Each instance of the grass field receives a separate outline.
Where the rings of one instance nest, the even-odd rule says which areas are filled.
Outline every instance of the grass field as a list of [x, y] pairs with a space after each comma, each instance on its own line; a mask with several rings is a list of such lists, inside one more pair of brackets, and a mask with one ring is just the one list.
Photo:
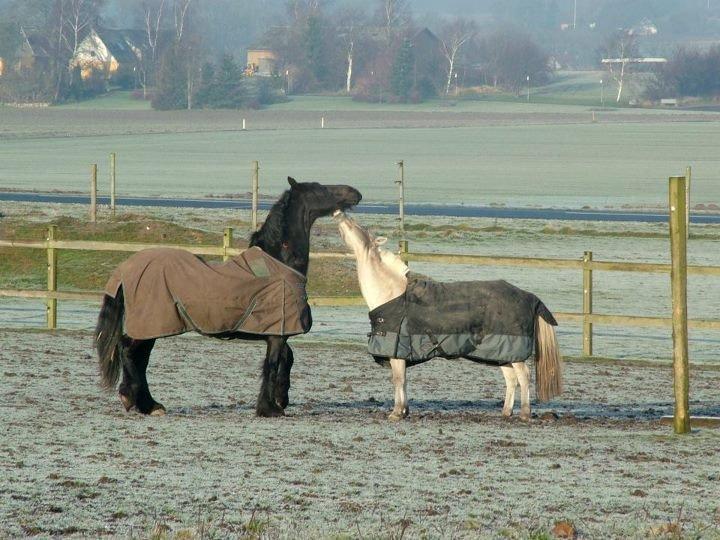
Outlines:
[[597, 125], [589, 122], [589, 114], [552, 112], [552, 105], [543, 113], [378, 113], [369, 121], [390, 127], [362, 127], [364, 113], [343, 113], [339, 120], [329, 114], [326, 126], [342, 121], [346, 127], [324, 130], [308, 128], [314, 113], [293, 111], [260, 111], [250, 125], [266, 122], [262, 128], [243, 132], [216, 113], [145, 113], [140, 126], [118, 111], [0, 111], [0, 116], [11, 115], [15, 125], [6, 124], [0, 154], [0, 188], [86, 191], [90, 163], [100, 163], [101, 192], [107, 190], [107, 162], [110, 151], [119, 153], [119, 193], [129, 195], [197, 195], [247, 192], [251, 160], [261, 161], [261, 191], [275, 195], [283, 187], [285, 176], [356, 185], [368, 201], [390, 200], [396, 197], [396, 160], [406, 161], [407, 198], [414, 202], [559, 206], [582, 207], [665, 205], [668, 176], [682, 174], [688, 164], [694, 167], [693, 199], [694, 203], [720, 203], [720, 132], [717, 121], [688, 122], [683, 114], [628, 115], [619, 119], [616, 113], [601, 113]]
[[[99, 163], [101, 192], [106, 192], [108, 153], [119, 154], [119, 193], [127, 195], [193, 195], [247, 193], [251, 160], [261, 161], [261, 192], [273, 195], [283, 188], [285, 176], [353, 184], [363, 192], [366, 201], [395, 200], [396, 160], [406, 160], [407, 199], [414, 202], [592, 207], [665, 206], [668, 176], [684, 173], [686, 166], [693, 165], [693, 203], [720, 203], [720, 113], [599, 107], [599, 72], [560, 73], [549, 86], [533, 89], [530, 103], [510, 95], [480, 100], [434, 100], [419, 104], [379, 104], [354, 102], [348, 97], [300, 96], [260, 111], [151, 111], [146, 102], [132, 99], [128, 92], [119, 92], [94, 100], [45, 109], [0, 108], [0, 188], [87, 191], [89, 164]], [[320, 118], [324, 116], [326, 129], [320, 130]], [[249, 131], [240, 130], [244, 118]]]
[[[0, 440], [0, 537], [95, 537], [188, 539], [221, 538], [313, 539], [494, 538], [549, 540], [558, 522], [571, 523], [579, 538], [717, 538], [720, 533], [720, 509], [717, 497], [718, 461], [716, 429], [700, 429], [688, 436], [676, 437], [657, 418], [672, 411], [671, 370], [664, 367], [580, 362], [565, 363], [566, 393], [548, 404], [533, 405], [536, 416], [528, 423], [500, 417], [504, 385], [498, 370], [461, 361], [434, 361], [408, 370], [411, 416], [400, 425], [386, 421], [392, 397], [389, 370], [376, 366], [361, 347], [297, 344], [290, 405], [286, 418], [260, 419], [253, 417], [261, 345], [187, 337], [158, 340], [148, 370], [150, 390], [169, 410], [162, 419], [124, 412], [114, 393], [100, 390], [91, 333], [4, 332], [0, 360], [3, 436]], [[716, 369], [694, 369], [691, 391], [693, 409], [697, 414], [719, 415]]]

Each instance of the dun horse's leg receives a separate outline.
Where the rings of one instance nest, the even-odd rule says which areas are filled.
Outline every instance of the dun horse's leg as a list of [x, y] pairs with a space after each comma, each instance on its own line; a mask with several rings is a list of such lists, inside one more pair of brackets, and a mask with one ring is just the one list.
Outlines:
[[527, 421], [530, 420], [531, 415], [530, 400], [530, 392], [529, 388], [530, 384], [530, 378], [528, 366], [525, 362], [518, 362], [512, 364], [515, 373], [521, 389], [521, 409], [520, 416], [521, 420]]
[[289, 402], [290, 374], [294, 361], [294, 357], [293, 352], [289, 345], [286, 343], [281, 355], [280, 356], [277, 372], [277, 383], [275, 389], [275, 403], [284, 410], [288, 406]]
[[510, 366], [505, 365], [500, 367], [506, 383], [506, 395], [502, 413], [506, 417], [510, 417], [512, 416], [515, 397], [515, 392], [517, 384], [518, 383], [514, 368]]
[[401, 420], [409, 415], [409, 409], [407, 401], [406, 360], [393, 358], [390, 361], [392, 372], [392, 381], [394, 385], [394, 391], [395, 403], [394, 408], [388, 417], [390, 421], [397, 421]]
[[267, 348], [266, 357], [263, 365], [262, 382], [256, 408], [256, 416], [267, 417], [284, 416], [284, 411], [275, 401], [279, 359], [282, 354], [286, 344], [286, 338], [272, 336], [267, 338]]
[[146, 372], [151, 352], [156, 340], [134, 340], [125, 336], [121, 340], [120, 350], [121, 349], [123, 369], [123, 380], [119, 388], [120, 400], [128, 411], [135, 406], [142, 414], [159, 415], [165, 415], [165, 407], [153, 399], [150, 393], [146, 376]]

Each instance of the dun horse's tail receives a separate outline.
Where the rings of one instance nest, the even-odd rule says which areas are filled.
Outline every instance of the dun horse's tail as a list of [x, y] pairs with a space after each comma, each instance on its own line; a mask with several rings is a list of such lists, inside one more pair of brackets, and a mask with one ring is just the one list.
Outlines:
[[122, 287], [120, 287], [115, 298], [105, 294], [100, 312], [95, 332], [95, 342], [99, 358], [99, 362], [103, 386], [108, 389], [114, 389], [118, 381], [122, 364], [121, 352], [119, 347], [123, 332], [124, 308], [124, 299]]
[[536, 355], [535, 361], [536, 371], [536, 386], [537, 396], [540, 401], [547, 401], [562, 393], [562, 362], [556, 336], [555, 327], [547, 321], [542, 314], [537, 314], [536, 319], [536, 345], [535, 349]]

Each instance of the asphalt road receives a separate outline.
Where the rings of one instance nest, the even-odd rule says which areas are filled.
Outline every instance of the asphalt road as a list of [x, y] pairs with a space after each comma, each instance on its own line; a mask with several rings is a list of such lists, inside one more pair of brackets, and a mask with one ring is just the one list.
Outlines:
[[[658, 212], [594, 210], [590, 209], [488, 207], [480, 206], [417, 204], [405, 204], [405, 215], [465, 217], [482, 217], [516, 219], [532, 219], [578, 221], [668, 222], [668, 213]], [[118, 197], [115, 202], [120, 206], [172, 207], [197, 208], [228, 208], [251, 209], [251, 199], [192, 198]], [[86, 204], [90, 201], [87, 195], [48, 193], [0, 192], [0, 202], [20, 202]], [[390, 203], [363, 203], [357, 207], [356, 212], [370, 214], [398, 214], [398, 205]], [[691, 214], [690, 219], [691, 223], [706, 224], [720, 224], [720, 214]], [[270, 208], [272, 201], [260, 201], [259, 208], [265, 210]], [[98, 204], [109, 204], [109, 197], [98, 197]]]

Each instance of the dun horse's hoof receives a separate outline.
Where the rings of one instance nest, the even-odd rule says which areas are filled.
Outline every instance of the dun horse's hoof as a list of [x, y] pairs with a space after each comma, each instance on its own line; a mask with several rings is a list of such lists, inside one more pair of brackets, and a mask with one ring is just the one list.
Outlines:
[[118, 395], [121, 402], [126, 411], [130, 411], [134, 406], [135, 405], [134, 400], [128, 396], [125, 395], [119, 392]]
[[149, 415], [154, 416], [162, 416], [166, 415], [166, 411], [165, 407], [161, 404], [159, 403], [155, 403], [152, 407], [149, 413]]
[[529, 422], [531, 418], [531, 413], [530, 409], [521, 409], [520, 416], [520, 420], [521, 420], [525, 422]]
[[388, 420], [392, 422], [398, 422], [408, 417], [409, 415], [409, 409], [407, 408], [400, 411], [395, 411], [391, 412], [388, 416]]

